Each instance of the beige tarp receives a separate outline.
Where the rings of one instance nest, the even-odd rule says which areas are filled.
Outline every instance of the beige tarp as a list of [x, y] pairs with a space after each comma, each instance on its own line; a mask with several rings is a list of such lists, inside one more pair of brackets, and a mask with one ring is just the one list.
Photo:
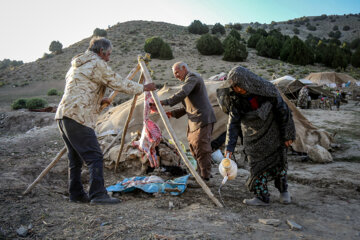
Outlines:
[[[330, 149], [331, 138], [329, 134], [316, 128], [298, 111], [294, 105], [287, 100], [288, 105], [292, 109], [297, 133], [297, 138], [293, 146], [296, 151], [303, 152], [308, 152], [311, 147], [318, 144], [327, 149]], [[126, 120], [131, 102], [131, 100], [112, 108], [107, 113], [103, 114], [97, 123], [96, 131], [99, 133], [105, 132], [110, 130], [121, 131]], [[213, 135], [213, 139], [217, 137], [226, 130], [228, 115], [224, 114], [217, 103], [216, 96], [216, 89], [220, 87], [223, 83], [214, 81], [205, 81], [210, 100], [215, 112], [217, 122], [214, 127]], [[126, 142], [130, 142], [130, 132], [141, 131], [143, 118], [143, 95], [139, 96], [134, 112], [133, 118], [129, 125], [128, 133], [126, 138]], [[187, 125], [187, 118], [186, 115], [179, 119], [170, 118], [170, 122], [174, 129], [179, 140], [188, 146], [186, 137]], [[180, 89], [180, 86], [170, 87], [164, 86], [158, 93], [160, 100], [168, 97], [172, 95]], [[151, 117], [159, 126], [162, 130], [165, 137], [169, 136], [158, 114], [151, 115]], [[175, 107], [173, 108], [180, 107], [180, 105]], [[170, 109], [166, 108], [165, 111]]]
[[317, 73], [311, 73], [304, 79], [307, 79], [311, 81], [316, 84], [321, 85], [328, 85], [332, 84], [341, 85], [350, 81], [351, 83], [355, 84], [356, 82], [356, 80], [350, 76], [346, 74], [342, 73], [332, 72], [319, 72]]

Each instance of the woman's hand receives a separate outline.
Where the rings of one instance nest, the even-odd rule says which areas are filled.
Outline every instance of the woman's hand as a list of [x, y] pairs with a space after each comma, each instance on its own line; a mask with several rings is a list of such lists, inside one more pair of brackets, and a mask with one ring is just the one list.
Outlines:
[[287, 147], [289, 147], [293, 142], [293, 140], [287, 140], [289, 141], [285, 141], [286, 148]]

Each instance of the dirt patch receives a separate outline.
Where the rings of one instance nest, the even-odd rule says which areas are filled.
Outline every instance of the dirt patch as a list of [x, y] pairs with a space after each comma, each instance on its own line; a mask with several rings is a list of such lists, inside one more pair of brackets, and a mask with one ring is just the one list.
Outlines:
[[[53, 113], [36, 113], [6, 112], [7, 116], [12, 116], [19, 124], [9, 125], [12, 130], [0, 136], [1, 145], [0, 156], [0, 239], [12, 239], [18, 237], [16, 230], [22, 225], [29, 228], [26, 239], [266, 239], [270, 238], [283, 239], [356, 239], [360, 237], [360, 192], [359, 161], [339, 161], [337, 157], [332, 164], [315, 164], [299, 161], [294, 156], [289, 163], [289, 189], [292, 195], [292, 204], [284, 205], [279, 202], [277, 190], [270, 183], [271, 203], [270, 207], [247, 207], [241, 201], [252, 196], [244, 186], [248, 174], [246, 163], [240, 162], [244, 169], [239, 169], [238, 176], [235, 180], [229, 182], [222, 188], [221, 192], [226, 208], [217, 208], [195, 182], [189, 183], [187, 190], [181, 195], [176, 197], [166, 194], [148, 194], [138, 191], [114, 196], [121, 199], [122, 203], [115, 206], [93, 206], [86, 204], [74, 204], [68, 202], [67, 183], [67, 159], [65, 155], [60, 161], [29, 195], [23, 197], [22, 193], [46, 166], [63, 146], [56, 125], [45, 119], [53, 119]], [[344, 106], [342, 114], [334, 111], [312, 110], [302, 111], [317, 127], [331, 129], [335, 126], [341, 126], [342, 131], [337, 133], [339, 139], [345, 139], [342, 147], [333, 152], [333, 156], [342, 156], [346, 158], [357, 153], [359, 138], [344, 133], [359, 130], [351, 128], [357, 124], [356, 109], [349, 103], [348, 109]], [[105, 169], [105, 185], [111, 185], [128, 176]], [[222, 180], [215, 164], [212, 170], [214, 176], [210, 181], [210, 188], [218, 199], [218, 186]], [[279, 219], [282, 223], [277, 227], [269, 226], [258, 223], [258, 218]], [[291, 231], [285, 221], [289, 219], [303, 226], [303, 231]], [[84, 186], [88, 187], [88, 174], [85, 170], [83, 176]], [[22, 130], [19, 125], [24, 124], [25, 120], [30, 131]], [[34, 123], [28, 120], [31, 116], [36, 119]], [[341, 115], [345, 116], [346, 124], [341, 125], [344, 121]]]
[[55, 124], [55, 119], [54, 121], [55, 113], [37, 112], [30, 112], [26, 110], [18, 110], [20, 111], [4, 112], [0, 113], [0, 136], [6, 134], [14, 134], [23, 133], [28, 131], [32, 129], [41, 128], [50, 125]]

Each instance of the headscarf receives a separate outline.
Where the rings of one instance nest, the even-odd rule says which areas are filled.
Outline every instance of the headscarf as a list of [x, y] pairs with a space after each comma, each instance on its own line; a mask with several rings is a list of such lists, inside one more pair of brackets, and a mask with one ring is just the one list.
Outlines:
[[275, 86], [270, 82], [264, 79], [245, 68], [240, 66], [237, 66], [232, 69], [228, 74], [227, 79], [229, 87], [230, 86], [235, 86], [235, 85], [247, 91], [248, 93], [267, 97], [276, 97], [280, 94], [279, 93]]

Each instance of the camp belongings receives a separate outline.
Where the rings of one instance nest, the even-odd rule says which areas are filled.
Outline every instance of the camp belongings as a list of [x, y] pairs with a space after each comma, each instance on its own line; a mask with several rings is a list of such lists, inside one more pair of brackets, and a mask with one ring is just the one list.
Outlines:
[[227, 155], [226, 158], [223, 159], [219, 165], [219, 170], [220, 174], [224, 177], [222, 183], [223, 186], [227, 181], [228, 180], [232, 180], [236, 178], [237, 174], [237, 165], [234, 161], [229, 158], [229, 155]]
[[137, 189], [143, 190], [144, 192], [151, 193], [165, 193], [170, 192], [171, 195], [178, 195], [182, 194], [185, 190], [187, 181], [190, 175], [186, 175], [173, 180], [169, 180], [165, 181], [161, 178], [157, 176], [137, 177], [127, 178], [120, 182], [114, 185], [107, 187], [107, 192], [129, 192], [133, 191]]

